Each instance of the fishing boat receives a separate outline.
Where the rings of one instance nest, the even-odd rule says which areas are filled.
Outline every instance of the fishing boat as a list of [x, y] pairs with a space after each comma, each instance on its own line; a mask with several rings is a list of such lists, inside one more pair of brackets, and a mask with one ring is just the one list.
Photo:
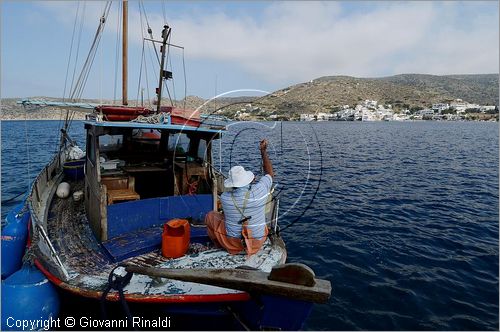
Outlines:
[[[317, 279], [311, 269], [301, 264], [286, 264], [287, 251], [279, 230], [279, 199], [271, 194], [266, 204], [266, 219], [269, 235], [261, 249], [254, 255], [241, 254], [233, 255], [214, 245], [208, 236], [204, 218], [209, 211], [221, 211], [219, 198], [224, 190], [224, 175], [212, 166], [213, 147], [227, 130], [225, 122], [202, 115], [199, 111], [162, 105], [162, 83], [173, 75], [165, 69], [171, 27], [164, 26], [161, 40], [150, 40], [161, 45], [160, 72], [156, 107], [129, 106], [126, 97], [126, 72], [124, 75], [122, 105], [101, 105], [25, 100], [21, 102], [24, 106], [33, 105], [91, 109], [84, 122], [86, 140], [84, 157], [74, 157], [76, 145], [68, 131], [69, 115], [61, 131], [60, 149], [35, 179], [25, 202], [30, 214], [29, 249], [27, 255], [49, 280], [66, 294], [100, 301], [104, 312], [107, 304], [120, 301], [129, 324], [127, 328], [143, 328], [135, 319], [128, 306], [150, 305], [164, 313], [181, 312], [189, 315], [220, 314], [236, 321], [241, 329], [277, 329], [296, 330], [302, 327], [314, 303], [327, 301], [332, 290], [329, 281]], [[126, 17], [124, 13], [124, 41], [126, 34]], [[126, 13], [127, 1], [123, 1], [123, 8]]]

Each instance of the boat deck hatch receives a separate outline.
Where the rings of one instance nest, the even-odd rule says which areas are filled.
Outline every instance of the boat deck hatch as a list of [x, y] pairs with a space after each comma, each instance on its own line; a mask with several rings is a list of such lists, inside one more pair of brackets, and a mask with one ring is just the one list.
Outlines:
[[[101, 243], [114, 262], [119, 262], [129, 258], [134, 257], [157, 250], [161, 248], [163, 226], [154, 226], [149, 228], [139, 230], [121, 235]], [[190, 242], [193, 243], [201, 243], [203, 244], [210, 243], [205, 227], [191, 227]]]

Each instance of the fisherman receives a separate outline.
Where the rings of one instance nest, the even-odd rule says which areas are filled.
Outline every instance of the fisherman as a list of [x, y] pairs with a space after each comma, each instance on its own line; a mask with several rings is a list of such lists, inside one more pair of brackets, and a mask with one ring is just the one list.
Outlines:
[[251, 255], [258, 252], [267, 237], [268, 231], [266, 226], [265, 213], [265, 207], [269, 197], [274, 175], [272, 165], [267, 152], [268, 141], [264, 139], [260, 143], [260, 150], [262, 158], [265, 175], [256, 183], [254, 174], [250, 171], [245, 170], [243, 166], [235, 166], [230, 169], [228, 178], [224, 182], [224, 187], [233, 189], [223, 193], [220, 198], [224, 214], [214, 211], [207, 213], [205, 220], [208, 234], [214, 243], [223, 247], [231, 254], [237, 254], [246, 249], [247, 254]]

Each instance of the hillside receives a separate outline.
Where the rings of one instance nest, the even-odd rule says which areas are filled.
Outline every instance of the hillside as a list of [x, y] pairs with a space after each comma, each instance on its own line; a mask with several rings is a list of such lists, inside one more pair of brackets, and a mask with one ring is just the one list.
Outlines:
[[[327, 76], [318, 78], [305, 83], [301, 83], [282, 89], [263, 97], [243, 97], [223, 98], [209, 102], [202, 108], [202, 112], [206, 113], [225, 106], [222, 114], [230, 115], [243, 108], [248, 103], [263, 110], [268, 114], [273, 113], [287, 116], [300, 113], [328, 112], [337, 106], [346, 105], [353, 106], [366, 99], [376, 100], [381, 104], [390, 104], [396, 109], [416, 107], [429, 107], [432, 103], [449, 102], [458, 98], [468, 102], [483, 105], [499, 105], [499, 74], [458, 75], [447, 75], [443, 76], [416, 74], [402, 74], [393, 76], [377, 78], [359, 78], [347, 76]], [[2, 99], [2, 119], [24, 119], [24, 112], [20, 106], [15, 104], [16, 99]], [[61, 111], [45, 109], [41, 111], [28, 111], [28, 119], [59, 119]], [[191, 108], [196, 108], [205, 103], [204, 99], [194, 96], [188, 96], [185, 101], [175, 101], [176, 106]], [[76, 118], [84, 118], [84, 113], [78, 112]], [[136, 105], [135, 101], [131, 101], [129, 105]], [[98, 100], [85, 100], [90, 103]], [[165, 99], [164, 103], [169, 104]], [[103, 101], [109, 103], [112, 101]]]
[[307, 113], [319, 111], [327, 111], [336, 106], [345, 105], [354, 105], [366, 99], [376, 100], [383, 104], [390, 104], [396, 107], [429, 106], [434, 103], [447, 102], [459, 98], [469, 102], [484, 105], [498, 105], [499, 99], [499, 74], [471, 75], [450, 75], [444, 76], [413, 74], [402, 74], [393, 76], [378, 78], [359, 78], [347, 76], [330, 76], [318, 78], [306, 83], [297, 84], [277, 91], [270, 96], [258, 100], [258, 106], [271, 110], [280, 110], [291, 113]]
[[[16, 102], [24, 98], [4, 98], [1, 100], [0, 115], [0, 120], [60, 120], [65, 113], [60, 109], [51, 107], [39, 108], [32, 106], [26, 107], [26, 113], [21, 105]], [[254, 100], [256, 97], [229, 97], [217, 99], [217, 101], [208, 101], [196, 96], [188, 96], [185, 101], [183, 100], [174, 101], [174, 105], [178, 107], [184, 107], [190, 109], [195, 109], [199, 107], [203, 113], [212, 113], [216, 107], [220, 108], [226, 105], [243, 105]], [[83, 109], [74, 113], [74, 120], [81, 120], [85, 119], [85, 115], [92, 111]], [[49, 101], [63, 101], [59, 98], [45, 97], [36, 96], [29, 99], [37, 99]], [[101, 101], [94, 99], [82, 99], [81, 103], [90, 103], [99, 104]], [[128, 102], [130, 106], [135, 106], [139, 104], [134, 99]], [[170, 101], [166, 99], [162, 99], [162, 105], [170, 105]], [[113, 100], [102, 100], [103, 104], [113, 104]]]

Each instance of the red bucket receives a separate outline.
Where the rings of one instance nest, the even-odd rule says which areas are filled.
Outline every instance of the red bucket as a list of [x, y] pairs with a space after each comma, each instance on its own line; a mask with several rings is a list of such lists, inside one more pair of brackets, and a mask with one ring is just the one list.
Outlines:
[[189, 247], [190, 241], [190, 226], [188, 220], [182, 219], [173, 219], [164, 224], [162, 239], [162, 255], [167, 258], [175, 258], [182, 257], [187, 251]]

